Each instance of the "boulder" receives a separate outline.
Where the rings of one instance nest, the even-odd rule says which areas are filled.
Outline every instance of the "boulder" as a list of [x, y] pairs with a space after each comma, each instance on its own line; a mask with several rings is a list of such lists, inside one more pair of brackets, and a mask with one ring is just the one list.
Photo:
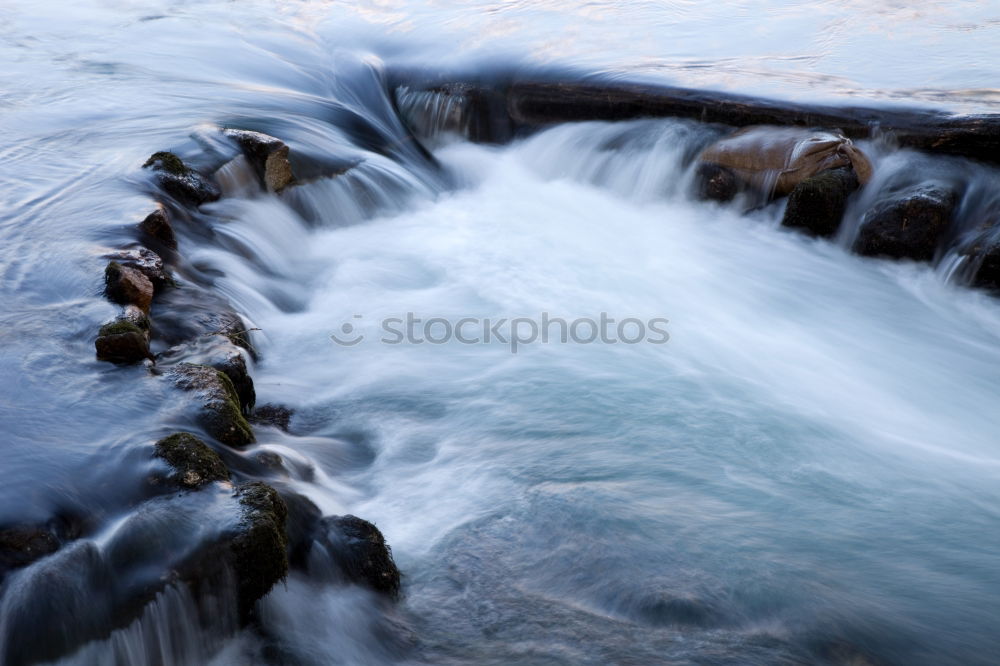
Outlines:
[[243, 414], [248, 417], [253, 411], [256, 399], [256, 395], [253, 382], [248, 370], [244, 356], [236, 346], [232, 345], [226, 350], [222, 351], [218, 357], [212, 360], [206, 364], [225, 374], [231, 381], [235, 389]]
[[162, 151], [154, 154], [143, 164], [143, 168], [151, 168], [155, 173], [156, 181], [165, 192], [181, 203], [195, 206], [205, 203], [218, 200], [221, 196], [217, 187], [203, 176], [183, 163], [181, 159], [173, 153]]
[[784, 226], [801, 230], [813, 236], [828, 237], [833, 236], [839, 227], [845, 211], [850, 194], [859, 187], [859, 182], [853, 168], [841, 167], [824, 171], [797, 184], [789, 196], [782, 224]]
[[252, 430], [242, 414], [238, 394], [232, 382], [226, 374], [206, 365], [187, 363], [181, 363], [170, 370], [169, 375], [180, 390], [196, 392], [200, 405], [198, 418], [200, 423], [210, 435], [225, 445], [237, 448], [243, 447], [255, 441]]
[[234, 129], [227, 129], [222, 132], [237, 144], [255, 171], [263, 187], [270, 192], [279, 192], [296, 181], [288, 158], [290, 148], [280, 139], [258, 132]]
[[696, 168], [695, 177], [695, 194], [698, 199], [716, 201], [724, 204], [734, 199], [744, 188], [733, 170], [714, 164], [699, 163]]
[[240, 531], [231, 541], [232, 562], [237, 581], [239, 614], [241, 618], [248, 618], [252, 612], [254, 604], [278, 582], [286, 577], [288, 571], [287, 542], [286, 533], [287, 507], [275, 489], [262, 482], [250, 482], [237, 487], [236, 493], [242, 508]]
[[137, 325], [126, 319], [120, 319], [100, 327], [98, 338], [94, 341], [98, 360], [122, 364], [136, 363], [153, 357], [149, 350], [148, 333], [140, 329]]
[[698, 163], [727, 168], [745, 185], [770, 197], [786, 196], [799, 183], [825, 170], [841, 167], [852, 167], [862, 185], [869, 180], [872, 170], [870, 163], [863, 153], [854, 146], [851, 140], [836, 132], [791, 127], [751, 126], [738, 131], [707, 147], [698, 157]]
[[283, 406], [269, 404], [258, 407], [250, 417], [251, 422], [261, 425], [265, 425], [277, 428], [288, 433], [293, 410]]
[[144, 247], [116, 251], [104, 256], [122, 265], [137, 270], [147, 277], [157, 290], [174, 282], [170, 274], [165, 268], [162, 258], [154, 252]]
[[26, 566], [58, 550], [61, 542], [47, 529], [34, 526], [23, 526], [0, 527], [0, 580], [8, 571]]
[[156, 442], [154, 446], [154, 456], [163, 459], [171, 467], [171, 474], [166, 478], [169, 482], [188, 489], [194, 489], [215, 481], [228, 481], [230, 472], [217, 453], [201, 440], [188, 433], [176, 433]]
[[368, 587], [393, 599], [398, 598], [400, 590], [400, 573], [393, 560], [390, 548], [381, 533], [374, 524], [352, 515], [326, 517], [321, 520], [318, 529], [317, 542], [322, 545], [348, 581]]
[[161, 245], [169, 249], [177, 249], [177, 243], [176, 237], [165, 208], [161, 205], [158, 209], [151, 213], [138, 225], [140, 232], [156, 243]]
[[250, 414], [255, 406], [256, 396], [253, 382], [248, 370], [245, 356], [246, 352], [220, 333], [213, 335], [207, 335], [171, 348], [158, 355], [158, 361], [167, 366], [182, 362], [209, 366], [224, 373], [233, 384], [242, 412], [245, 416]]
[[148, 313], [154, 292], [154, 286], [147, 276], [135, 268], [123, 265], [115, 261], [110, 261], [105, 270], [105, 294], [110, 301], [125, 305], [131, 304]]
[[895, 194], [890, 198], [878, 203], [865, 214], [853, 247], [854, 251], [865, 256], [880, 256], [929, 262], [934, 256], [939, 240], [948, 229], [958, 198], [954, 191], [935, 186], [920, 186]]
[[[102, 540], [80, 539], [19, 574], [0, 599], [0, 636], [18, 636], [17, 640], [0, 641], [0, 663], [15, 666], [53, 661], [72, 653], [90, 641], [105, 639], [114, 631], [131, 625], [167, 587], [186, 587], [195, 605], [186, 621], [210, 627], [215, 631], [231, 632], [251, 621], [256, 602], [288, 573], [285, 532], [286, 508], [274, 488], [256, 481], [238, 487], [233, 493], [210, 492], [208, 485], [198, 492], [180, 493], [150, 499], [110, 529]], [[163, 629], [169, 629], [171, 618], [163, 618]]]
[[144, 334], [149, 335], [151, 327], [151, 323], [148, 315], [135, 305], [126, 305], [120, 319], [129, 322], [141, 330]]
[[984, 248], [976, 259], [977, 265], [971, 281], [973, 286], [993, 290], [1000, 290], [1000, 242], [996, 242]]

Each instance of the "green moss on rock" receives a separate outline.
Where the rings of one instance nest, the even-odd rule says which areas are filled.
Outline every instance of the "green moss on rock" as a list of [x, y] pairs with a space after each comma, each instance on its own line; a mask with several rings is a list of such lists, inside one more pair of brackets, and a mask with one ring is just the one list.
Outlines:
[[142, 334], [143, 332], [138, 326], [126, 320], [121, 319], [106, 324], [101, 327], [99, 331], [99, 336], [115, 335], [129, 333], [135, 333]]
[[229, 471], [217, 453], [198, 438], [188, 433], [176, 433], [156, 442], [154, 455], [166, 461], [174, 469], [170, 480], [184, 487], [197, 488], [214, 481], [225, 481], [229, 479]]
[[191, 171], [178, 156], [171, 152], [165, 151], [160, 151], [153, 154], [143, 165], [144, 169], [152, 167], [156, 170], [162, 170], [172, 174], [181, 176], [187, 174]]
[[238, 448], [255, 441], [252, 429], [242, 414], [238, 393], [231, 380], [222, 372], [208, 366], [188, 363], [181, 363], [173, 369], [172, 374], [177, 387], [186, 391], [198, 391], [202, 394], [203, 402], [199, 415], [200, 422], [211, 435], [224, 444]]
[[242, 508], [240, 533], [233, 539], [230, 546], [233, 556], [233, 566], [238, 580], [238, 599], [240, 616], [245, 618], [252, 612], [254, 604], [278, 582], [286, 577], [288, 570], [287, 543], [286, 534], [287, 507], [275, 489], [262, 482], [249, 482], [238, 487], [236, 493]]

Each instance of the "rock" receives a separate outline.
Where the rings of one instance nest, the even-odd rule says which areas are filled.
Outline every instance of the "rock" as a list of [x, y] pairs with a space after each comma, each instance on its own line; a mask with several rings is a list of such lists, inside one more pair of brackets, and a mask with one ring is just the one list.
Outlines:
[[255, 405], [256, 395], [252, 379], [248, 371], [244, 357], [236, 347], [232, 346], [223, 356], [206, 364], [224, 373], [231, 381], [236, 391], [242, 412], [246, 417], [251, 414]]
[[60, 546], [59, 540], [47, 529], [31, 526], [13, 526], [0, 529], [0, 579], [9, 571], [26, 566], [45, 556], [55, 552]]
[[297, 568], [307, 569], [307, 557], [317, 533], [317, 529], [322, 517], [322, 513], [315, 503], [302, 494], [282, 489], [280, 493], [287, 508], [286, 532], [290, 565]]
[[856, 240], [853, 247], [854, 251], [865, 256], [878, 256], [926, 261], [933, 259], [939, 239], [948, 229], [958, 198], [953, 191], [933, 186], [922, 186], [905, 191], [877, 204], [865, 214]]
[[699, 162], [727, 168], [743, 183], [768, 196], [785, 196], [799, 183], [825, 170], [840, 167], [853, 167], [862, 185], [870, 179], [872, 168], [864, 154], [854, 146], [851, 140], [839, 133], [790, 127], [754, 126], [743, 129], [707, 147], [698, 157]]
[[319, 538], [326, 547], [331, 557], [337, 564], [348, 581], [364, 585], [393, 599], [398, 598], [400, 587], [400, 573], [393, 560], [391, 550], [380, 531], [371, 523], [352, 515], [327, 517], [320, 520]]
[[160, 187], [168, 194], [182, 203], [196, 206], [208, 202], [215, 201], [220, 198], [220, 193], [217, 187], [197, 172], [185, 165], [181, 159], [171, 152], [156, 152], [143, 164], [143, 168], [151, 168], [156, 174], [156, 179]]
[[1000, 243], [995, 243], [986, 247], [979, 255], [976, 259], [978, 264], [972, 277], [971, 284], [976, 287], [994, 290], [1000, 289]]
[[140, 231], [154, 241], [169, 249], [177, 249], [177, 242], [175, 234], [164, 207], [160, 206], [158, 209], [148, 215], [138, 226]]
[[852, 168], [841, 167], [824, 171], [799, 183], [791, 192], [782, 222], [783, 226], [802, 230], [814, 236], [827, 237], [833, 236], [839, 227], [845, 211], [850, 194], [858, 188], [859, 182]]
[[291, 419], [293, 413], [291, 409], [283, 406], [269, 404], [257, 408], [250, 417], [251, 422], [257, 424], [275, 427], [285, 432], [288, 432]]
[[94, 341], [98, 360], [124, 364], [136, 363], [148, 358], [153, 359], [149, 349], [148, 334], [130, 321], [123, 318], [101, 326], [98, 338]]
[[108, 264], [105, 270], [105, 294], [109, 300], [125, 305], [131, 304], [136, 306], [144, 312], [148, 312], [153, 297], [154, 289], [152, 282], [141, 272], [134, 268], [113, 261]]
[[270, 192], [279, 192], [296, 181], [288, 158], [290, 148], [279, 139], [262, 133], [252, 131], [233, 129], [226, 129], [223, 133], [239, 145], [248, 161], [254, 168], [262, 185]]
[[195, 489], [214, 481], [228, 481], [230, 472], [217, 453], [195, 436], [187, 433], [176, 433], [156, 442], [154, 455], [166, 461], [173, 470], [167, 480], [185, 488]]
[[288, 571], [287, 544], [286, 533], [287, 507], [275, 489], [263, 482], [250, 482], [237, 487], [236, 494], [242, 507], [241, 532], [232, 540], [233, 566], [237, 578], [239, 614], [242, 619], [251, 614], [255, 602], [265, 595], [277, 582], [284, 579]]
[[718, 165], [701, 163], [697, 166], [695, 174], [695, 194], [698, 199], [715, 201], [723, 203], [731, 201], [743, 189], [740, 181], [732, 170]]
[[[115, 630], [131, 625], [167, 587], [185, 587], [196, 607], [185, 607], [192, 621], [225, 635], [250, 622], [256, 602], [288, 574], [285, 533], [286, 507], [274, 489], [261, 482], [242, 484], [229, 497], [205, 487], [198, 492], [180, 493], [150, 499], [112, 527], [100, 541], [84, 539], [68, 545], [25, 572], [0, 598], [0, 614], [6, 636], [19, 636], [17, 641], [0, 641], [0, 663], [15, 666], [54, 661], [75, 651], [88, 642], [107, 638]], [[171, 625], [168, 618], [158, 618], [157, 629], [167, 630]]]
[[156, 290], [168, 285], [173, 284], [173, 279], [170, 274], [165, 268], [162, 258], [154, 252], [144, 247], [134, 249], [117, 251], [104, 256], [124, 266], [136, 269], [148, 278]]
[[202, 337], [171, 348], [160, 354], [157, 359], [167, 366], [182, 362], [209, 366], [224, 373], [233, 384], [243, 415], [249, 415], [255, 406], [256, 396], [252, 379], [249, 373], [244, 356], [245, 352], [222, 334], [218, 333], [214, 335]]
[[242, 414], [237, 392], [232, 382], [226, 374], [208, 366], [188, 363], [181, 363], [169, 371], [176, 387], [186, 391], [196, 391], [201, 402], [199, 413], [199, 421], [209, 434], [225, 445], [237, 448], [245, 446], [255, 441], [252, 430]]
[[151, 328], [151, 323], [148, 315], [135, 305], [127, 305], [124, 309], [121, 319], [130, 323], [138, 328], [148, 336]]

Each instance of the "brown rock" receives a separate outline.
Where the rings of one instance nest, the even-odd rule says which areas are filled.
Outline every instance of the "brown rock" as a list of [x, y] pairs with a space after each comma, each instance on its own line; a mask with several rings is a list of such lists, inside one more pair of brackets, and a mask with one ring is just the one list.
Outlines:
[[152, 282], [140, 270], [112, 261], [107, 266], [105, 272], [105, 293], [109, 300], [125, 305], [131, 304], [148, 313], [154, 291]]

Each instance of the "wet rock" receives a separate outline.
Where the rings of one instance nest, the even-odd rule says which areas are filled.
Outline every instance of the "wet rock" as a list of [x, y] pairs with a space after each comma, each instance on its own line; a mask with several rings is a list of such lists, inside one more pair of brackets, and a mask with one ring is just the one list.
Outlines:
[[228, 481], [229, 471], [217, 453], [206, 444], [193, 435], [186, 433], [176, 433], [156, 442], [153, 455], [166, 461], [172, 469], [169, 481], [185, 488], [193, 489], [214, 481]]
[[0, 529], [0, 579], [9, 571], [26, 566], [45, 556], [55, 552], [60, 546], [59, 540], [48, 529], [32, 526], [13, 526]]
[[250, 482], [237, 487], [236, 494], [242, 507], [241, 531], [232, 541], [233, 567], [237, 577], [239, 613], [241, 617], [249, 617], [255, 602], [265, 595], [277, 582], [284, 579], [288, 571], [287, 544], [286, 533], [287, 507], [275, 489], [263, 482]]
[[123, 318], [101, 326], [98, 337], [95, 341], [96, 355], [99, 360], [123, 364], [136, 363], [148, 358], [153, 359], [149, 349], [148, 334], [130, 321]]
[[238, 394], [232, 382], [226, 374], [206, 365], [183, 363], [173, 368], [169, 373], [175, 385], [182, 390], [197, 392], [200, 403], [199, 421], [209, 434], [225, 445], [237, 448], [243, 447], [255, 440], [252, 430], [242, 414]]
[[174, 154], [169, 152], [156, 152], [144, 163], [143, 167], [152, 169], [156, 174], [157, 183], [168, 194], [182, 203], [196, 206], [204, 203], [219, 200], [220, 192], [216, 186], [200, 174], [184, 164], [182, 160]]
[[985, 248], [978, 258], [978, 264], [972, 278], [972, 286], [994, 290], [1000, 290], [1000, 243], [996, 243]]
[[305, 496], [292, 491], [282, 490], [281, 495], [287, 507], [287, 515], [286, 532], [290, 567], [306, 568], [307, 557], [317, 532], [317, 528], [322, 518], [322, 513], [315, 503]]
[[824, 171], [799, 183], [791, 192], [782, 222], [783, 226], [801, 230], [814, 236], [825, 237], [833, 236], [839, 227], [845, 211], [850, 194], [860, 186], [857, 177], [852, 168], [842, 167]]
[[400, 587], [400, 573], [393, 560], [390, 548], [380, 531], [371, 523], [352, 515], [325, 517], [320, 522], [320, 539], [343, 574], [349, 581], [366, 586], [393, 599], [398, 598]]
[[865, 215], [853, 247], [854, 251], [865, 256], [880, 256], [929, 262], [934, 256], [939, 240], [948, 229], [958, 198], [953, 191], [933, 186], [923, 186], [905, 191], [877, 204]]
[[180, 362], [184, 362], [208, 366], [224, 373], [233, 384], [242, 413], [247, 416], [252, 412], [256, 399], [254, 387], [244, 356], [246, 352], [234, 344], [226, 337], [220, 334], [210, 335], [170, 348], [158, 356], [158, 360], [165, 365], [172, 365]]
[[262, 186], [270, 192], [279, 192], [296, 181], [288, 158], [290, 148], [282, 141], [274, 137], [258, 132], [234, 129], [226, 129], [223, 133], [239, 145], [245, 156], [257, 174]]
[[702, 163], [697, 166], [695, 174], [695, 194], [698, 199], [716, 201], [722, 203], [730, 202], [743, 189], [740, 181], [732, 170], [718, 165]]
[[255, 405], [256, 395], [252, 379], [248, 371], [245, 359], [239, 349], [233, 346], [219, 357], [206, 364], [225, 374], [233, 384], [240, 404], [242, 413], [246, 416], [251, 414]]
[[112, 260], [123, 266], [136, 269], [148, 278], [156, 290], [168, 285], [173, 284], [173, 279], [170, 274], [165, 268], [162, 258], [154, 252], [144, 247], [133, 249], [116, 251], [104, 257]]
[[275, 427], [285, 432], [289, 432], [289, 427], [293, 411], [285, 406], [267, 404], [259, 407], [253, 412], [250, 419], [253, 423]]
[[155, 242], [169, 249], [177, 249], [177, 243], [176, 237], [165, 208], [161, 206], [158, 209], [151, 213], [138, 225], [140, 232]]
[[148, 315], [135, 305], [126, 305], [120, 318], [121, 319], [128, 322], [139, 328], [142, 332], [148, 336], [151, 327], [151, 323]]
[[788, 127], [754, 126], [745, 128], [707, 147], [698, 157], [699, 163], [719, 166], [731, 170], [742, 183], [767, 196], [777, 197], [787, 195], [799, 183], [825, 170], [842, 167], [853, 167], [862, 185], [870, 178], [872, 167], [862, 152], [854, 146], [850, 139], [837, 132]]
[[109, 300], [125, 305], [131, 304], [136, 306], [144, 312], [148, 312], [153, 296], [154, 288], [149, 278], [137, 269], [113, 261], [108, 264], [105, 270], [105, 294]]

